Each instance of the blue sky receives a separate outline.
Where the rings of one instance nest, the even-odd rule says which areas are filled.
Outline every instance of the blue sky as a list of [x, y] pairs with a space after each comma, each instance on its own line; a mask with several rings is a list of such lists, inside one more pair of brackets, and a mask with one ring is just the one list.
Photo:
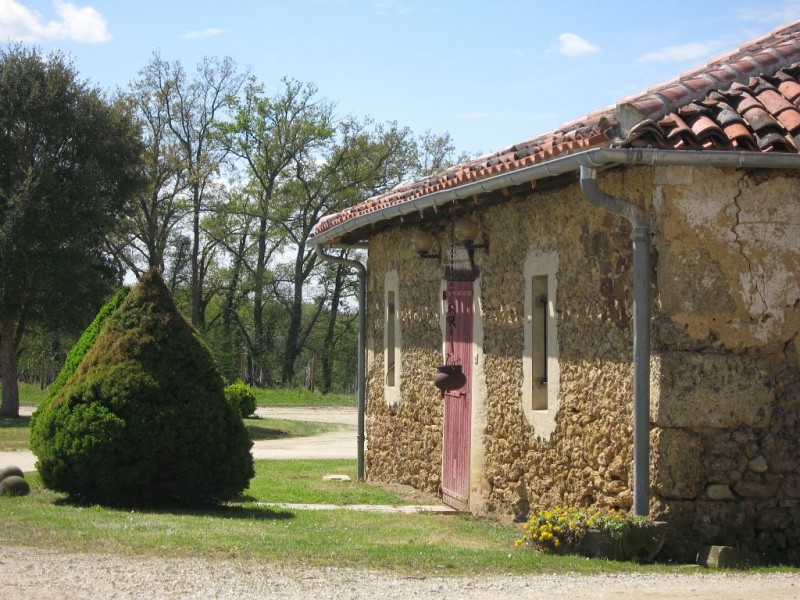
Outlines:
[[800, 0], [672, 0], [668, 2], [608, 0], [604, 1], [478, 0], [228, 0], [222, 3], [203, 0], [0, 0], [0, 43], [22, 41], [47, 51], [58, 49], [71, 55], [81, 76], [107, 91], [126, 86], [157, 50], [164, 59], [181, 60], [188, 70], [204, 55], [230, 56], [264, 83], [268, 91], [276, 90], [282, 76], [316, 83], [321, 95], [337, 103], [338, 114], [368, 115], [379, 121], [393, 120], [418, 132], [450, 132], [458, 149], [473, 154], [492, 151], [529, 138], [658, 83], [790, 21], [800, 19]]

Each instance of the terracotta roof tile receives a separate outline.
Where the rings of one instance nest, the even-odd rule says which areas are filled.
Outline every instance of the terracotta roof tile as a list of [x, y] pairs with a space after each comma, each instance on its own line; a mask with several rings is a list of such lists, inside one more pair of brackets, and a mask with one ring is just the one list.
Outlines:
[[800, 20], [742, 45], [739, 49], [718, 57], [673, 79], [648, 88], [646, 92], [625, 98], [614, 105], [594, 111], [586, 116], [566, 123], [554, 130], [455, 166], [440, 174], [404, 184], [336, 214], [322, 217], [311, 235], [317, 235], [352, 218], [501, 173], [505, 173], [571, 153], [599, 147], [649, 147], [679, 150], [726, 150], [798, 153], [800, 139]]
[[796, 105], [797, 100], [800, 99], [800, 83], [792, 79], [788, 79], [781, 82], [779, 86], [779, 90], [781, 94]]
[[778, 114], [777, 118], [781, 125], [791, 134], [796, 134], [799, 129], [800, 131], [800, 112], [792, 106], [792, 108], [783, 111]]

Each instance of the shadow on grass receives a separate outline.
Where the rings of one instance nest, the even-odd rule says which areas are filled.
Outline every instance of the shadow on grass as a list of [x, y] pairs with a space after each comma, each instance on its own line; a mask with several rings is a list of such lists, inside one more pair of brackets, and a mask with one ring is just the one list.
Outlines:
[[277, 429], [268, 428], [257, 425], [252, 425], [248, 424], [246, 427], [253, 441], [282, 439], [292, 437], [288, 432]]
[[22, 416], [16, 417], [6, 416], [2, 416], [0, 419], [0, 429], [5, 428], [11, 429], [14, 428], [24, 429], [30, 427], [30, 416]]
[[[54, 505], [77, 508], [85, 508], [95, 506], [111, 511], [134, 512], [144, 514], [162, 514], [174, 516], [196, 516], [231, 519], [263, 520], [276, 521], [294, 519], [296, 515], [292, 511], [259, 506], [247, 506], [236, 504], [205, 504], [189, 505], [173, 503], [127, 504], [93, 503], [70, 497], [63, 497], [55, 500]], [[247, 497], [240, 499], [247, 501]]]

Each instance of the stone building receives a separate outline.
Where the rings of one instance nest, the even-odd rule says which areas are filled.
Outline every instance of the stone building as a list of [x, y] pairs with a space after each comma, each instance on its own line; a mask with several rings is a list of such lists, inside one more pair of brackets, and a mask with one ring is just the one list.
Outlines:
[[[390, 191], [320, 220], [311, 239], [320, 249], [368, 244], [366, 309], [367, 477], [441, 493], [449, 504], [478, 513], [567, 504], [608, 506], [648, 513], [672, 523], [667, 550], [678, 558], [692, 558], [693, 543], [737, 545], [767, 551], [793, 561], [800, 560], [800, 212], [800, 22], [794, 22], [685, 74], [552, 131]], [[432, 383], [438, 365], [459, 364], [466, 380], [461, 388], [442, 392]]]

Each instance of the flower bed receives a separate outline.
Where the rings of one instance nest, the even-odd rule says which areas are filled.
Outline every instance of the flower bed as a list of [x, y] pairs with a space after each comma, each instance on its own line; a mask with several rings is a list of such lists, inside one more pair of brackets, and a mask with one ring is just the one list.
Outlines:
[[638, 562], [651, 562], [663, 546], [666, 533], [666, 523], [653, 521], [649, 518], [611, 509], [564, 507], [533, 512], [523, 527], [523, 537], [516, 541], [516, 546], [530, 546], [543, 553], [574, 554], [618, 560], [634, 560]]

